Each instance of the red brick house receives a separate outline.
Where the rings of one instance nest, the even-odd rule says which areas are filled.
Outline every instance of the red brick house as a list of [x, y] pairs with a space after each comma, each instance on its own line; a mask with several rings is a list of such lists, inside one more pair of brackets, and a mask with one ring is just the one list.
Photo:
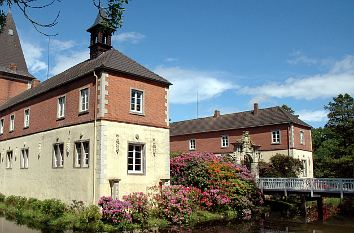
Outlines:
[[171, 123], [170, 136], [170, 142], [171, 152], [186, 152], [190, 151], [211, 152], [218, 154], [230, 154], [236, 151], [234, 143], [242, 138], [243, 133], [248, 131], [251, 139], [254, 144], [259, 146], [260, 156], [261, 160], [267, 161], [277, 153], [284, 154], [302, 160], [305, 168], [302, 175], [305, 177], [313, 177], [313, 171], [311, 126], [301, 120], [296, 116], [286, 111], [280, 107], [274, 107], [262, 109], [258, 109], [258, 104], [254, 104], [254, 109], [250, 111], [221, 115], [219, 111], [215, 111], [214, 116]]
[[59, 198], [65, 201], [80, 200], [95, 204], [100, 196], [107, 195], [118, 197], [136, 191], [146, 192], [148, 187], [156, 185], [169, 179], [169, 143], [168, 90], [171, 83], [111, 47], [111, 32], [104, 29], [102, 16], [106, 13], [101, 10], [92, 26], [87, 30], [90, 34], [90, 58], [39, 84], [33, 76], [29, 75], [11, 13], [7, 17], [6, 25], [0, 36], [0, 95], [1, 99], [0, 106], [0, 192], [6, 195], [17, 195], [40, 198]]

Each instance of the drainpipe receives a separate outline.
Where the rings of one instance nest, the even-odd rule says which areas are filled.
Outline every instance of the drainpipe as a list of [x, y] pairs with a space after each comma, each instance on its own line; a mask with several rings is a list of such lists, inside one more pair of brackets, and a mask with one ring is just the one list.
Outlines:
[[288, 152], [288, 156], [290, 156], [290, 140], [289, 133], [291, 129], [291, 126], [289, 122], [287, 132], [287, 142]]
[[94, 133], [93, 158], [93, 172], [92, 176], [93, 180], [93, 192], [92, 196], [93, 196], [92, 200], [93, 204], [97, 204], [95, 202], [96, 184], [96, 167], [97, 147], [97, 103], [98, 93], [97, 95], [98, 89], [98, 77], [94, 70], [93, 74], [95, 77], [95, 92], [94, 111]]

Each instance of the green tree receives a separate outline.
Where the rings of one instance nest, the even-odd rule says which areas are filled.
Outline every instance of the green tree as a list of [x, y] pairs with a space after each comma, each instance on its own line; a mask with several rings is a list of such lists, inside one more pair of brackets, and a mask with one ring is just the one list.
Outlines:
[[281, 154], [277, 154], [270, 159], [270, 163], [262, 162], [259, 163], [259, 171], [260, 177], [298, 177], [298, 176], [301, 172], [303, 168], [301, 161], [292, 157], [285, 155]]
[[[59, 2], [62, 0], [0, 0], [0, 32], [4, 25], [6, 18], [5, 11], [2, 9], [6, 6], [10, 8], [14, 6], [21, 10], [25, 18], [30, 21], [36, 30], [41, 33], [48, 36], [50, 35], [42, 31], [43, 28], [50, 28], [56, 25], [58, 22], [60, 12], [59, 10], [57, 14], [54, 19], [49, 23], [42, 23], [33, 18], [30, 14], [31, 10], [39, 9], [43, 9], [52, 6], [57, 2]], [[104, 8], [108, 17], [103, 17], [106, 22], [106, 26], [110, 28], [115, 30], [123, 25], [123, 16], [125, 9], [124, 5], [128, 4], [129, 0], [92, 0], [95, 7], [100, 8]]]
[[295, 112], [292, 108], [285, 104], [284, 104], [280, 107], [283, 109], [288, 112], [292, 114], [295, 114]]
[[325, 106], [325, 109], [329, 111], [328, 116], [328, 122], [324, 128], [313, 129], [312, 134], [314, 157], [314, 172], [316, 177], [354, 177], [354, 102], [352, 97], [348, 94], [341, 94], [336, 97], [329, 104]]

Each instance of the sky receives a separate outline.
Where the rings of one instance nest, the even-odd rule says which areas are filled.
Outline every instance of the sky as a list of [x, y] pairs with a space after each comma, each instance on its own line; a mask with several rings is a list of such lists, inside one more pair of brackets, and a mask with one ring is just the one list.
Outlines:
[[[314, 127], [323, 127], [327, 121], [327, 113], [324, 108], [336, 96], [341, 93], [354, 94], [354, 0], [333, 1], [321, 0], [269, 0], [265, 1], [243, 0], [167, 0], [131, 0], [126, 8], [123, 27], [117, 30], [113, 36], [113, 47], [173, 83], [170, 89], [170, 117], [172, 122], [213, 115], [214, 110], [220, 110], [222, 114], [251, 110], [255, 102], [259, 103], [260, 109], [285, 104], [293, 108], [300, 118]], [[50, 22], [60, 10], [58, 24], [53, 28], [43, 29], [45, 32], [58, 35], [49, 39], [37, 32], [16, 7], [12, 9], [27, 63], [31, 73], [42, 81], [70, 67], [89, 58], [89, 35], [86, 31], [96, 19], [97, 11], [90, 0], [63, 0], [48, 8], [29, 11], [33, 18], [43, 23]]]

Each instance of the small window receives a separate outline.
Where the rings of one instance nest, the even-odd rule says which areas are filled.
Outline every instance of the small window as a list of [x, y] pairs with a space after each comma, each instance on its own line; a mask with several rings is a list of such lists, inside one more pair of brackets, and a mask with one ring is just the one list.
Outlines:
[[305, 144], [304, 135], [304, 131], [300, 131], [300, 144]]
[[29, 109], [25, 109], [24, 112], [24, 128], [28, 128], [30, 124], [30, 111]]
[[56, 168], [63, 167], [64, 163], [64, 145], [63, 143], [53, 144], [53, 168]]
[[303, 175], [302, 173], [303, 177], [307, 177], [307, 161], [306, 160], [302, 160], [303, 170], [302, 169]]
[[280, 142], [280, 131], [278, 130], [274, 131], [272, 131], [272, 143], [275, 144], [279, 144]]
[[9, 130], [10, 132], [14, 131], [15, 127], [15, 115], [11, 115], [10, 117], [10, 121]]
[[65, 104], [66, 100], [65, 96], [60, 97], [58, 99], [57, 114], [57, 118], [61, 118], [65, 117]]
[[143, 91], [139, 91], [139, 90], [132, 89], [131, 92], [131, 109], [129, 109], [133, 112], [142, 113], [143, 111]]
[[128, 173], [144, 174], [143, 173], [143, 166], [144, 160], [143, 149], [143, 145], [139, 144], [129, 144], [128, 147]]
[[27, 169], [28, 167], [29, 153], [29, 149], [27, 148], [23, 148], [21, 151], [20, 167], [22, 169]]
[[74, 166], [79, 168], [80, 167], [89, 167], [89, 141], [85, 141], [83, 142], [76, 142], [75, 145], [75, 161]]
[[3, 134], [4, 130], [4, 119], [1, 119], [0, 122], [0, 134]]
[[223, 147], [224, 148], [229, 146], [229, 139], [228, 135], [222, 135], [221, 138], [221, 147]]
[[89, 109], [89, 89], [87, 88], [80, 90], [80, 112], [88, 111]]
[[7, 169], [11, 169], [12, 168], [13, 158], [13, 151], [8, 151], [6, 155], [6, 167]]
[[196, 148], [196, 140], [195, 139], [191, 139], [190, 141], [189, 139], [189, 150], [195, 150]]

